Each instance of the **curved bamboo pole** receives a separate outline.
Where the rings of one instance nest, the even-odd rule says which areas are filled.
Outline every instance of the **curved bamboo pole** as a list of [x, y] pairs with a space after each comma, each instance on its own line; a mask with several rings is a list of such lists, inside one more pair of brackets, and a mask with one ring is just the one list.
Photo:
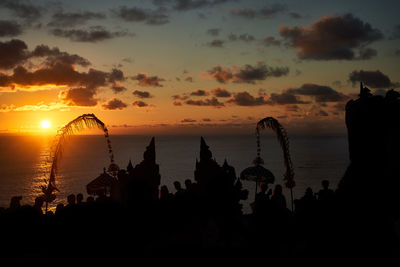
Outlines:
[[282, 149], [283, 150], [284, 162], [286, 168], [286, 172], [284, 175], [285, 186], [290, 189], [291, 195], [291, 200], [292, 212], [293, 210], [293, 192], [292, 190], [295, 185], [294, 176], [294, 172], [289, 150], [289, 140], [287, 136], [287, 133], [283, 126], [273, 117], [267, 117], [262, 119], [258, 122], [256, 127], [257, 143], [257, 153], [259, 158], [260, 148], [260, 144], [259, 140], [260, 136], [260, 130], [268, 128], [272, 129], [275, 133]]
[[107, 143], [110, 160], [111, 164], [114, 164], [114, 157], [109, 137], [108, 130], [104, 123], [93, 114], [84, 114], [79, 116], [60, 129], [57, 133], [56, 144], [52, 149], [51, 155], [52, 165], [51, 165], [49, 181], [47, 183], [47, 187], [42, 185], [42, 191], [44, 195], [46, 203], [46, 213], [48, 203], [55, 199], [55, 195], [52, 193], [56, 190], [58, 191], [55, 184], [55, 180], [57, 173], [60, 159], [62, 158], [63, 147], [67, 137], [88, 128], [90, 129], [94, 128], [98, 128], [103, 130]]

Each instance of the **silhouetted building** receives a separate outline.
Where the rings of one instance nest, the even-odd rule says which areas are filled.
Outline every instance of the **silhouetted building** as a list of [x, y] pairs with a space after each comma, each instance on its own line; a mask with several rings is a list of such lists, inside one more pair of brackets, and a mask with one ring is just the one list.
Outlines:
[[216, 213], [228, 215], [241, 214], [241, 206], [238, 201], [247, 198], [247, 191], [243, 190], [240, 181], [236, 176], [235, 169], [225, 161], [222, 167], [212, 158], [212, 153], [210, 150], [203, 137], [201, 137], [200, 148], [200, 160], [196, 160], [196, 168], [194, 172], [195, 180], [198, 185], [200, 194], [203, 198], [207, 206], [208, 210], [212, 213]]
[[159, 171], [159, 166], [156, 162], [155, 141], [153, 136], [143, 155], [143, 160], [133, 168], [132, 161], [129, 161], [127, 168], [127, 172], [119, 174], [121, 196], [123, 201], [134, 205], [141, 204], [145, 202], [158, 200], [159, 194], [159, 186], [161, 177]]

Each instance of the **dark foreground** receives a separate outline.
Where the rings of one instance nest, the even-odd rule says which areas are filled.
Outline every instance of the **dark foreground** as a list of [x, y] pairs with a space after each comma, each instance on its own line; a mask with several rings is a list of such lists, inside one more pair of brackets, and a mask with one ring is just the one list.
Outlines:
[[[0, 261], [20, 264], [35, 263], [57, 265], [67, 263], [77, 265], [88, 264], [95, 265], [103, 263], [133, 265], [144, 259], [146, 264], [155, 261], [165, 264], [197, 264], [216, 256], [226, 262], [243, 260], [248, 265], [255, 261], [268, 265], [304, 264], [321, 266], [342, 264], [387, 266], [400, 264], [400, 129], [400, 94], [390, 89], [385, 97], [373, 96], [366, 87], [361, 86], [359, 99], [349, 101], [346, 107], [346, 123], [348, 130], [350, 159], [351, 163], [335, 192], [329, 189], [327, 182], [323, 182], [324, 188], [315, 195], [309, 188], [302, 198], [295, 201], [294, 211], [289, 210], [291, 206], [282, 194], [281, 185], [275, 185], [273, 194], [268, 189], [268, 183], [263, 183], [252, 207], [252, 214], [243, 215], [240, 201], [249, 197], [235, 173], [235, 169], [226, 162], [221, 167], [213, 158], [211, 152], [202, 137], [200, 148], [200, 159], [196, 163], [193, 181], [186, 181], [184, 190], [179, 183], [174, 184], [177, 191], [173, 196], [164, 185], [160, 187], [159, 169], [155, 159], [155, 143], [153, 138], [144, 154], [144, 160], [134, 167], [130, 164], [113, 177], [105, 172], [87, 186], [87, 193], [100, 196], [82, 201], [81, 197], [69, 196], [67, 206], [59, 205], [54, 213], [43, 214], [43, 197], [38, 197], [34, 206], [20, 205], [19, 198], [12, 198], [9, 209], [0, 209], [1, 253]], [[54, 200], [52, 196], [53, 188], [48, 187], [47, 201]]]

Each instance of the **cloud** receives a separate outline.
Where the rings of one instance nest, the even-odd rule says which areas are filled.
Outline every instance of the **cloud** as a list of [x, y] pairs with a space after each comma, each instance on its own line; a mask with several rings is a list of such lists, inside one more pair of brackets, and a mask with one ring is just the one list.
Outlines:
[[114, 83], [111, 88], [112, 89], [114, 93], [119, 93], [127, 90], [127, 88], [123, 86], [118, 83]]
[[171, 97], [175, 100], [186, 100], [190, 97], [184, 94], [177, 94], [179, 95], [174, 95]]
[[16, 36], [22, 34], [22, 29], [21, 25], [14, 21], [0, 20], [0, 37], [11, 37]]
[[94, 88], [83, 87], [80, 87], [76, 88], [71, 88], [67, 90], [63, 91], [61, 91], [59, 95], [59, 99], [64, 103], [70, 106], [93, 106], [97, 105], [97, 99], [94, 98], [96, 91]]
[[180, 121], [183, 123], [189, 123], [196, 122], [196, 120], [188, 118], [186, 118]]
[[26, 20], [27, 21], [35, 21], [41, 18], [42, 16], [42, 11], [46, 10], [45, 9], [44, 7], [38, 5], [34, 5], [28, 2], [24, 2], [19, 0], [4, 0], [0, 1], [0, 7], [9, 9], [15, 16]]
[[397, 48], [395, 51], [395, 55], [400, 56], [400, 48]]
[[118, 17], [128, 22], [143, 22], [149, 25], [163, 25], [169, 23], [169, 17], [165, 13], [163, 9], [153, 10], [142, 9], [137, 7], [130, 7], [122, 6], [117, 9], [111, 11]]
[[217, 39], [213, 40], [211, 42], [207, 43], [207, 46], [211, 47], [222, 48], [224, 47], [224, 41], [222, 40]]
[[316, 113], [316, 116], [329, 116], [329, 114], [325, 111], [321, 109]]
[[27, 47], [26, 43], [20, 40], [14, 39], [13, 40], [4, 42], [0, 42], [0, 68], [5, 69], [9, 69], [25, 61], [28, 58]]
[[251, 35], [246, 33], [238, 35], [231, 33], [230, 35], [229, 33], [228, 39], [231, 41], [237, 41], [237, 40], [246, 42], [250, 42], [255, 40], [255, 37]]
[[47, 25], [53, 27], [63, 28], [66, 27], [72, 27], [84, 24], [89, 20], [94, 19], [105, 19], [106, 15], [102, 13], [96, 12], [87, 11], [81, 12], [65, 12], [61, 11], [53, 14], [51, 20]]
[[163, 7], [170, 6], [175, 10], [180, 11], [187, 11], [204, 8], [209, 8], [214, 7], [231, 1], [233, 0], [154, 0], [152, 1], [154, 5]]
[[303, 101], [299, 99], [298, 98], [296, 95], [286, 92], [283, 92], [279, 94], [275, 93], [272, 93], [270, 96], [269, 103], [274, 104], [280, 105], [293, 104], [309, 104], [310, 102]]
[[139, 101], [134, 101], [132, 104], [138, 108], [146, 107], [150, 107], [153, 106], [146, 103], [143, 101], [137, 100]]
[[140, 73], [133, 77], [132, 76], [132, 80], [136, 80], [138, 81], [140, 86], [147, 87], [161, 87], [164, 86], [160, 84], [161, 81], [165, 81], [165, 80], [157, 76], [146, 76], [148, 75], [144, 73]]
[[130, 34], [126, 31], [118, 31], [112, 32], [107, 30], [101, 26], [90, 27], [90, 30], [74, 29], [67, 29], [57, 28], [52, 30], [51, 32], [54, 36], [67, 38], [75, 42], [93, 42], [93, 43], [110, 39], [127, 36], [129, 35], [132, 36], [132, 34]]
[[222, 87], [219, 87], [212, 89], [211, 92], [214, 96], [219, 97], [230, 97], [231, 95], [231, 93], [224, 88]]
[[117, 82], [118, 81], [125, 81], [125, 78], [123, 72], [120, 70], [115, 68], [114, 67], [109, 75], [108, 80], [113, 83]]
[[190, 93], [190, 95], [195, 96], [206, 96], [210, 94], [205, 90], [199, 89], [197, 90], [196, 90]]
[[290, 11], [289, 16], [294, 19], [300, 19], [304, 17], [300, 14], [295, 12], [291, 12]]
[[21, 111], [52, 111], [54, 110], [67, 111], [69, 110], [67, 106], [65, 104], [52, 102], [53, 103], [46, 104], [42, 102], [40, 102], [35, 105], [26, 105], [18, 106], [18, 107], [12, 104], [10, 105], [4, 105], [4, 104], [0, 106], [0, 112]]
[[298, 95], [309, 96], [314, 97], [316, 102], [335, 102], [344, 101], [348, 99], [348, 96], [336, 91], [330, 87], [328, 86], [319, 85], [310, 83], [306, 83], [301, 86], [302, 87], [296, 88], [290, 88], [285, 91], [287, 94]]
[[90, 65], [90, 62], [86, 59], [82, 57], [75, 54], [70, 54], [66, 52], [62, 52], [56, 47], [50, 48], [46, 45], [38, 45], [33, 51], [29, 51], [26, 43], [22, 41], [17, 39], [12, 39], [14, 40], [4, 42], [0, 42], [0, 68], [5, 69], [10, 69], [18, 65], [23, 64], [26, 60], [37, 57], [42, 58], [46, 58], [44, 64], [49, 66], [60, 62], [64, 64], [77, 64], [86, 67]]
[[144, 98], [150, 98], [154, 97], [149, 93], [151, 92], [143, 91], [136, 90], [133, 92], [133, 96], [134, 94], [135, 96], [143, 99]]
[[395, 40], [400, 39], [400, 24], [398, 24], [394, 26], [392, 34], [390, 37], [391, 40]]
[[246, 91], [242, 91], [235, 94], [234, 95], [228, 102], [228, 103], [232, 103], [241, 106], [257, 106], [271, 104], [271, 102], [265, 99], [264, 96], [255, 97], [247, 92]]
[[109, 102], [103, 104], [102, 107], [107, 110], [121, 110], [127, 107], [127, 104], [126, 104], [120, 100], [115, 98], [112, 99], [108, 101]]
[[269, 47], [270, 46], [279, 46], [281, 45], [281, 41], [276, 39], [272, 36], [267, 36], [269, 37], [265, 37], [262, 41], [262, 44], [265, 46]]
[[283, 4], [277, 4], [279, 3], [275, 4], [274, 4], [269, 7], [265, 7], [257, 10], [248, 8], [243, 8], [231, 9], [230, 12], [231, 15], [240, 17], [248, 19], [253, 19], [257, 18], [262, 19], [270, 19], [276, 17], [277, 14], [283, 13], [287, 11], [287, 6]]
[[212, 28], [207, 30], [207, 34], [211, 35], [212, 36], [218, 36], [221, 30], [221, 29], [216, 28]]
[[29, 57], [46, 57], [46, 62], [44, 62], [48, 65], [53, 65], [57, 62], [61, 62], [66, 64], [75, 65], [79, 65], [85, 67], [89, 66], [91, 63], [86, 59], [78, 55], [74, 54], [70, 54], [66, 52], [62, 52], [56, 47], [50, 48], [50, 47], [46, 45], [42, 45], [35, 46], [37, 47], [29, 54]]
[[210, 106], [219, 108], [225, 106], [224, 103], [219, 102], [217, 98], [213, 97], [209, 99], [199, 100], [195, 100], [189, 99], [185, 101], [185, 104], [189, 105], [198, 106]]
[[349, 74], [349, 80], [352, 82], [353, 86], [357, 83], [362, 82], [367, 86], [374, 88], [387, 88], [395, 85], [396, 84], [392, 83], [389, 77], [378, 70], [374, 71], [367, 71], [361, 70], [359, 71], [355, 70]]
[[[324, 60], [342, 60], [367, 59], [377, 54], [371, 49], [366, 50], [365, 46], [373, 42], [383, 38], [383, 34], [377, 29], [372, 28], [370, 24], [364, 22], [350, 14], [340, 16], [326, 16], [311, 24], [311, 27], [303, 26], [280, 26], [280, 35], [287, 41], [287, 45], [297, 49], [297, 56], [301, 59]], [[355, 48], [361, 50], [358, 58], [354, 53]]]
[[208, 74], [214, 79], [221, 83], [231, 82], [242, 83], [249, 83], [253, 84], [257, 81], [265, 80], [269, 77], [277, 77], [286, 76], [289, 72], [289, 67], [271, 67], [264, 64], [258, 64], [254, 66], [247, 64], [239, 69], [235, 68], [226, 68], [219, 66], [217, 66], [212, 69], [208, 71]]

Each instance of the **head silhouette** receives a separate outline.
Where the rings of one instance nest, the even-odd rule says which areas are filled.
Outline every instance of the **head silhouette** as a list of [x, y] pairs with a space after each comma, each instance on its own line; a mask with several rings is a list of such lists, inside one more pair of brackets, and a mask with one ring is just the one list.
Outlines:
[[69, 196], [68, 194], [67, 201], [69, 205], [74, 205], [75, 203], [75, 195], [74, 194], [70, 194]]
[[76, 197], [77, 203], [77, 204], [81, 204], [83, 201], [83, 194], [79, 193], [78, 193]]
[[327, 180], [323, 180], [321, 183], [323, 188], [326, 189], [330, 188], [329, 187], [329, 181]]
[[190, 179], [186, 179], [185, 181], [185, 185], [186, 189], [190, 189], [192, 186], [192, 181]]
[[277, 195], [282, 195], [282, 186], [279, 184], [277, 184], [274, 189], [274, 193], [272, 194]]
[[161, 185], [160, 192], [160, 198], [163, 198], [168, 196], [169, 192], [168, 187], [164, 185], [162, 187]]
[[173, 183], [176, 190], [178, 191], [182, 190], [181, 183], [178, 181], [176, 181]]

